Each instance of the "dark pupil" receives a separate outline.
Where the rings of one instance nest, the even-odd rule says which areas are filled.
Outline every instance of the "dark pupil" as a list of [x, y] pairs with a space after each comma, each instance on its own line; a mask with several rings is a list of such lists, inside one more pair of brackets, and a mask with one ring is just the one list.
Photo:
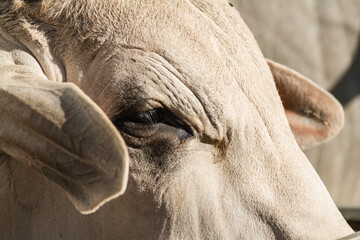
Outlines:
[[136, 123], [154, 123], [161, 122], [164, 118], [165, 115], [163, 110], [159, 108], [160, 109], [154, 109], [144, 112], [141, 113], [133, 117], [128, 118], [127, 121], [133, 122]]

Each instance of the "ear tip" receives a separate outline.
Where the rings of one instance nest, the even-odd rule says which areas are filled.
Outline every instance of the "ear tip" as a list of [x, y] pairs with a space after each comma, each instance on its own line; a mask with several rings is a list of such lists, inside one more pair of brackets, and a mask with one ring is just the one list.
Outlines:
[[328, 138], [330, 139], [338, 135], [338, 134], [344, 126], [345, 122], [345, 115], [344, 110], [342, 106], [338, 100], [332, 95], [329, 93], [328, 93], [332, 100], [331, 113], [328, 115], [331, 116], [327, 121], [327, 126], [326, 126], [329, 132]]
[[287, 111], [287, 115], [291, 129], [298, 143], [302, 149], [306, 149], [327, 141], [337, 136], [344, 125], [344, 112], [342, 106], [334, 96], [312, 81], [301, 74], [287, 67], [268, 59], [266, 60], [274, 77], [275, 82], [279, 90], [279, 94], [282, 98], [284, 106]]
[[109, 197], [102, 200], [103, 201], [93, 203], [89, 205], [82, 205], [71, 200], [76, 208], [81, 214], [86, 215], [94, 213], [101, 207], [108, 202], [119, 197], [120, 196], [125, 192], [126, 186], [125, 189], [122, 190]]
[[335, 97], [329, 93], [324, 91], [328, 96], [327, 102], [327, 106], [324, 110], [322, 117], [323, 127], [318, 129], [319, 133], [312, 143], [305, 144], [301, 146], [302, 150], [308, 149], [327, 142], [336, 137], [340, 133], [344, 126], [345, 122], [345, 116], [343, 107]]
[[115, 199], [124, 194], [125, 190], [126, 190], [128, 178], [128, 173], [123, 175], [119, 185], [118, 183], [115, 190], [109, 189], [105, 187], [103, 192], [99, 192], [101, 191], [90, 192], [89, 195], [90, 195], [88, 199], [79, 199], [74, 196], [67, 193], [68, 196], [71, 201], [75, 207], [80, 213], [85, 215], [94, 213], [95, 212], [101, 207], [108, 202], [109, 202]]
[[322, 100], [322, 103], [325, 99], [326, 103], [322, 108], [322, 113], [319, 119], [322, 123], [322, 127], [317, 128], [318, 132], [314, 137], [313, 142], [309, 141], [308, 143], [300, 147], [303, 149], [308, 149], [327, 142], [336, 137], [340, 133], [344, 126], [345, 122], [345, 117], [344, 110], [342, 106], [336, 98], [332, 95], [324, 90], [321, 89], [326, 96], [326, 98]]

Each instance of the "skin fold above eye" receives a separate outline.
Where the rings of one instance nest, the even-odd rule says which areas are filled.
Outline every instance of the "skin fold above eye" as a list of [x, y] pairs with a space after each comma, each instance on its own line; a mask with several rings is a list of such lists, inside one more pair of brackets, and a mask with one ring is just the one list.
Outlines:
[[185, 140], [193, 135], [190, 127], [181, 122], [180, 120], [168, 111], [161, 108], [157, 108], [136, 114], [133, 116], [123, 118], [119, 118], [113, 121], [114, 125], [124, 134], [132, 138], [139, 138], [143, 139], [148, 138], [164, 138], [166, 135], [166, 138], [171, 138], [171, 137], [180, 139], [181, 141]]

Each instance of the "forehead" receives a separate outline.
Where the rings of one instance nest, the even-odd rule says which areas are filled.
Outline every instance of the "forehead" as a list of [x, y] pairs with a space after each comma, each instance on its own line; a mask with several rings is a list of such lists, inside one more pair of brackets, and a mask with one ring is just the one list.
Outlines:
[[[218, 121], [224, 123], [227, 117], [233, 115], [235, 104], [261, 105], [278, 96], [272, 78], [261, 53], [252, 35], [236, 11], [230, 7], [227, 1], [195, 1], [176, 0], [171, 1], [106, 1], [102, 2], [92, 1], [84, 6], [79, 11], [74, 8], [81, 16], [74, 15], [73, 24], [81, 39], [94, 39], [102, 44], [104, 59], [112, 58], [108, 65], [116, 72], [114, 82], [124, 81], [119, 71], [128, 76], [131, 72], [138, 77], [133, 78], [133, 85], [137, 85], [141, 79], [139, 72], [145, 74], [151, 72], [145, 63], [149, 61], [151, 53], [162, 60], [155, 63], [160, 67], [169, 66], [176, 72], [175, 79], [188, 89], [187, 94], [192, 93], [203, 108], [206, 115]], [[120, 58], [131, 50], [143, 53], [137, 63], [128, 58], [127, 67], [124, 66], [126, 58]], [[122, 71], [119, 66], [122, 66], [131, 71]], [[162, 81], [169, 81], [165, 77]], [[121, 92], [125, 88], [118, 88]], [[90, 26], [80, 26], [86, 24]]]
[[[225, 1], [197, 1], [193, 0], [153, 1], [117, 1], [113, 0], [101, 1], [92, 0], [85, 3], [71, 2], [72, 6], [64, 7], [63, 4], [58, 3], [61, 13], [59, 17], [68, 30], [66, 34], [60, 31], [64, 39], [69, 35], [73, 35], [82, 42], [99, 43], [114, 48], [123, 46], [137, 48], [155, 52], [162, 55], [169, 55], [169, 60], [180, 62], [184, 67], [189, 60], [193, 60], [197, 66], [204, 65], [213, 65], [208, 71], [221, 69], [224, 73], [224, 66], [238, 68], [245, 60], [248, 64], [247, 68], [252, 68], [249, 62], [262, 57], [257, 50], [257, 46], [249, 31], [236, 11]], [[261, 65], [257, 63], [257, 67]]]
[[[137, 48], [149, 52], [154, 52], [160, 55], [176, 68], [184, 74], [186, 79], [191, 78], [193, 84], [199, 83], [226, 84], [242, 78], [250, 78], [246, 75], [257, 75], [256, 79], [262, 79], [268, 72], [264, 69], [266, 65], [254, 39], [235, 9], [231, 8], [227, 1], [195, 1], [175, 0], [171, 1], [107, 1], [108, 5], [94, 1], [88, 6], [91, 10], [82, 9], [82, 13], [91, 12], [91, 14], [81, 14], [84, 16], [77, 17], [91, 26], [77, 26], [76, 32], [82, 35], [79, 39], [91, 38], [96, 39], [111, 51], [115, 48]], [[76, 16], [73, 22], [78, 23]]]

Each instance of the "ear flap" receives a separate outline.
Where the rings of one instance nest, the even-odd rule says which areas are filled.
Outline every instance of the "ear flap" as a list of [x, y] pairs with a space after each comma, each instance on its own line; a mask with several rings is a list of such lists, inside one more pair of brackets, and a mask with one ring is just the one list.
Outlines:
[[27, 73], [25, 66], [0, 66], [0, 149], [15, 159], [23, 162], [34, 168], [64, 189], [75, 206], [81, 213], [86, 214], [96, 211], [102, 204], [122, 194], [126, 188], [128, 176], [128, 155], [126, 145], [116, 128], [98, 106], [77, 87], [70, 83], [55, 83]]
[[334, 97], [305, 77], [294, 71], [284, 66], [269, 60], [267, 61], [273, 75], [279, 94], [284, 106], [286, 115], [291, 129], [299, 146], [303, 149], [309, 148], [334, 137], [337, 135], [343, 126], [344, 122], [344, 115], [342, 107]]

